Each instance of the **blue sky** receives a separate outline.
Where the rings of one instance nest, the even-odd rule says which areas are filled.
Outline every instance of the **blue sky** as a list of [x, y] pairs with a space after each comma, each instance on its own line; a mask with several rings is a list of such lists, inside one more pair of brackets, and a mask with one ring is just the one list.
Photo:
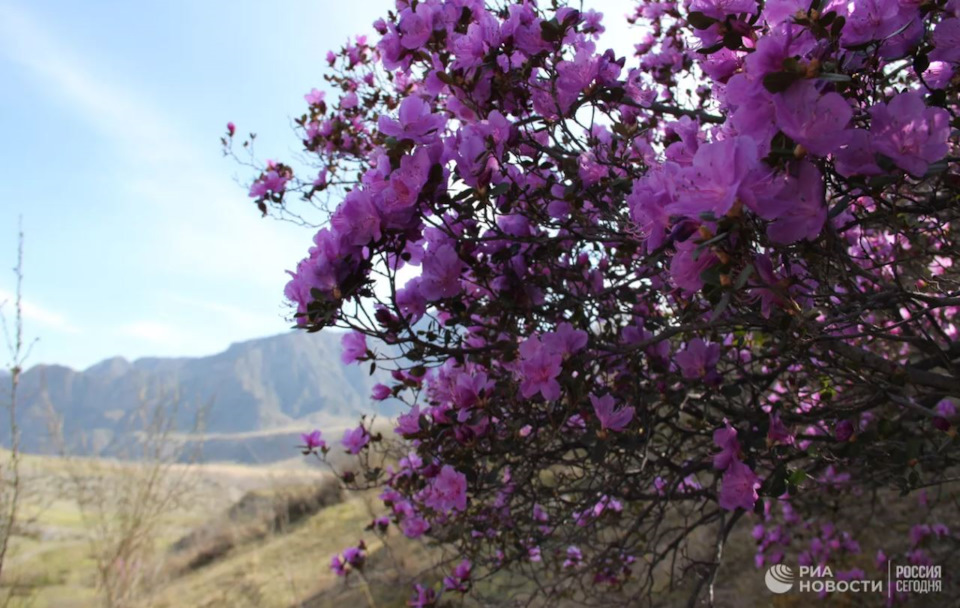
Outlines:
[[[326, 50], [339, 47], [350, 34], [369, 32], [372, 21], [394, 3], [387, 1], [286, 0], [280, 4], [249, 0], [70, 0], [0, 0], [0, 146], [0, 303], [14, 292], [17, 220], [22, 215], [25, 233], [25, 312], [28, 336], [40, 338], [28, 363], [62, 363], [81, 369], [110, 356], [198, 356], [219, 352], [236, 341], [283, 332], [287, 327], [282, 297], [286, 268], [292, 268], [310, 244], [310, 233], [301, 227], [261, 219], [238, 182], [251, 176], [221, 155], [218, 140], [231, 119], [242, 133], [256, 131], [260, 158], [288, 158], [297, 151], [289, 120], [303, 111], [303, 94], [321, 84]], [[621, 38], [627, 2], [595, 2], [607, 15], [607, 26]]]

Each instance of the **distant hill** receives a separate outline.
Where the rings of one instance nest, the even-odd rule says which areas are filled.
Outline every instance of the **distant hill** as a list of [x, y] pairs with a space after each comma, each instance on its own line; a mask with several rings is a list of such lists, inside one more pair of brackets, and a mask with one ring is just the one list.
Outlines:
[[[23, 374], [20, 390], [19, 420], [23, 450], [50, 454], [59, 448], [50, 442], [50, 422], [60, 419], [63, 436], [71, 451], [89, 454], [120, 455], [131, 433], [144, 428], [143, 413], [161, 403], [175, 414], [175, 428], [182, 432], [192, 430], [198, 413], [204, 412], [203, 433], [211, 434], [209, 458], [248, 461], [272, 461], [291, 457], [298, 432], [313, 427], [341, 427], [355, 422], [362, 413], [397, 414], [397, 409], [376, 409], [369, 396], [372, 386], [383, 377], [370, 375], [368, 366], [343, 365], [340, 360], [340, 333], [328, 332], [314, 333], [292, 332], [285, 334], [233, 344], [223, 353], [201, 358], [144, 358], [131, 362], [119, 357], [106, 360], [80, 372], [60, 365], [37, 365]], [[8, 433], [2, 437], [5, 445], [9, 443]], [[0, 382], [10, 381], [5, 373]]]

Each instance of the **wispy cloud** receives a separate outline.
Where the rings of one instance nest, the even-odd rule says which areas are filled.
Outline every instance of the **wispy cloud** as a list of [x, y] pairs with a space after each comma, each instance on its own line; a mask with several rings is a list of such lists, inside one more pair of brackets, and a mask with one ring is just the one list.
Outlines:
[[[20, 301], [24, 321], [34, 322], [47, 329], [74, 334], [82, 333], [80, 329], [71, 323], [62, 315], [24, 299]], [[8, 323], [12, 323], [15, 312], [15, 295], [0, 289], [0, 314], [3, 314]]]
[[[183, 295], [169, 293], [164, 296], [171, 301], [191, 310], [211, 313], [226, 324], [239, 327], [245, 327], [253, 331], [263, 328], [270, 328], [265, 331], [276, 330], [276, 317], [266, 317], [263, 313], [218, 302], [204, 300]], [[283, 311], [278, 305], [277, 312], [278, 318]]]
[[[144, 74], [120, 74], [108, 64], [109, 60], [51, 33], [51, 29], [26, 8], [0, 0], [0, 62], [7, 61], [26, 70], [44, 96], [60, 104], [100, 135], [116, 152], [117, 164], [110, 168], [111, 194], [122, 207], [123, 219], [111, 218], [119, 231], [137, 230], [141, 237], [129, 253], [129, 266], [164, 276], [170, 285], [201, 281], [224, 285], [224, 294], [258, 288], [256, 309], [263, 310], [281, 302], [285, 268], [293, 267], [309, 245], [309, 234], [290, 226], [261, 220], [229, 175], [230, 165], [210, 162], [217, 157], [215, 135], [191, 133], [152, 99], [143, 97], [136, 83]], [[172, 335], [156, 324], [136, 323], [126, 327], [126, 334], [168, 345]], [[225, 307], [219, 311], [240, 325], [253, 325], [255, 314]], [[281, 331], [284, 326], [277, 313], [255, 325]], [[112, 278], [116, 282], [130, 280], [130, 276]], [[203, 343], [202, 335], [189, 344]], [[266, 306], [264, 294], [272, 294]]]
[[84, 54], [55, 38], [27, 11], [13, 4], [0, 3], [0, 51], [6, 59], [27, 69], [46, 86], [48, 96], [69, 104], [70, 109], [95, 128], [115, 139], [138, 149], [138, 155], [156, 159], [169, 159], [181, 157], [190, 150], [178, 140], [167, 119], [145, 99], [141, 99], [126, 87], [120, 86], [94, 71], [81, 58]]

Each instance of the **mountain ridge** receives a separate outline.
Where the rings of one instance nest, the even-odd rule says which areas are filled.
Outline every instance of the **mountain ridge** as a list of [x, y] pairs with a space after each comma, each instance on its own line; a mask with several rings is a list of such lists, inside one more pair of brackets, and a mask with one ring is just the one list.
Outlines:
[[[369, 375], [366, 366], [346, 365], [340, 361], [340, 332], [309, 333], [293, 331], [282, 334], [232, 343], [221, 353], [200, 357], [142, 357], [132, 361], [119, 356], [106, 359], [79, 371], [59, 364], [39, 364], [26, 369], [21, 378], [18, 411], [22, 447], [27, 451], [50, 454], [62, 449], [94, 455], [119, 455], [131, 433], [142, 429], [143, 412], [163, 408], [178, 434], [195, 430], [203, 433], [232, 435], [298, 428], [341, 426], [354, 422], [363, 414], [396, 415], [396, 406], [375, 407], [369, 395], [373, 385], [384, 378], [379, 374]], [[50, 427], [60, 424], [62, 442], [51, 440]], [[270, 434], [270, 446], [280, 445], [275, 432]], [[274, 461], [274, 446], [261, 459]], [[194, 426], [198, 417], [204, 419], [201, 427]], [[9, 433], [0, 436], [9, 445]]]

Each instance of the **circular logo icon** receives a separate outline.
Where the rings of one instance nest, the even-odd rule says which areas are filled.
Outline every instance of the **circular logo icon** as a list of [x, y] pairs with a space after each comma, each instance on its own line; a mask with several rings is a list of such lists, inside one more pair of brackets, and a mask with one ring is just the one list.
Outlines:
[[793, 578], [794, 576], [790, 567], [782, 564], [778, 564], [770, 567], [765, 576], [765, 584], [772, 593], [781, 594], [788, 592], [793, 586], [794, 582]]

